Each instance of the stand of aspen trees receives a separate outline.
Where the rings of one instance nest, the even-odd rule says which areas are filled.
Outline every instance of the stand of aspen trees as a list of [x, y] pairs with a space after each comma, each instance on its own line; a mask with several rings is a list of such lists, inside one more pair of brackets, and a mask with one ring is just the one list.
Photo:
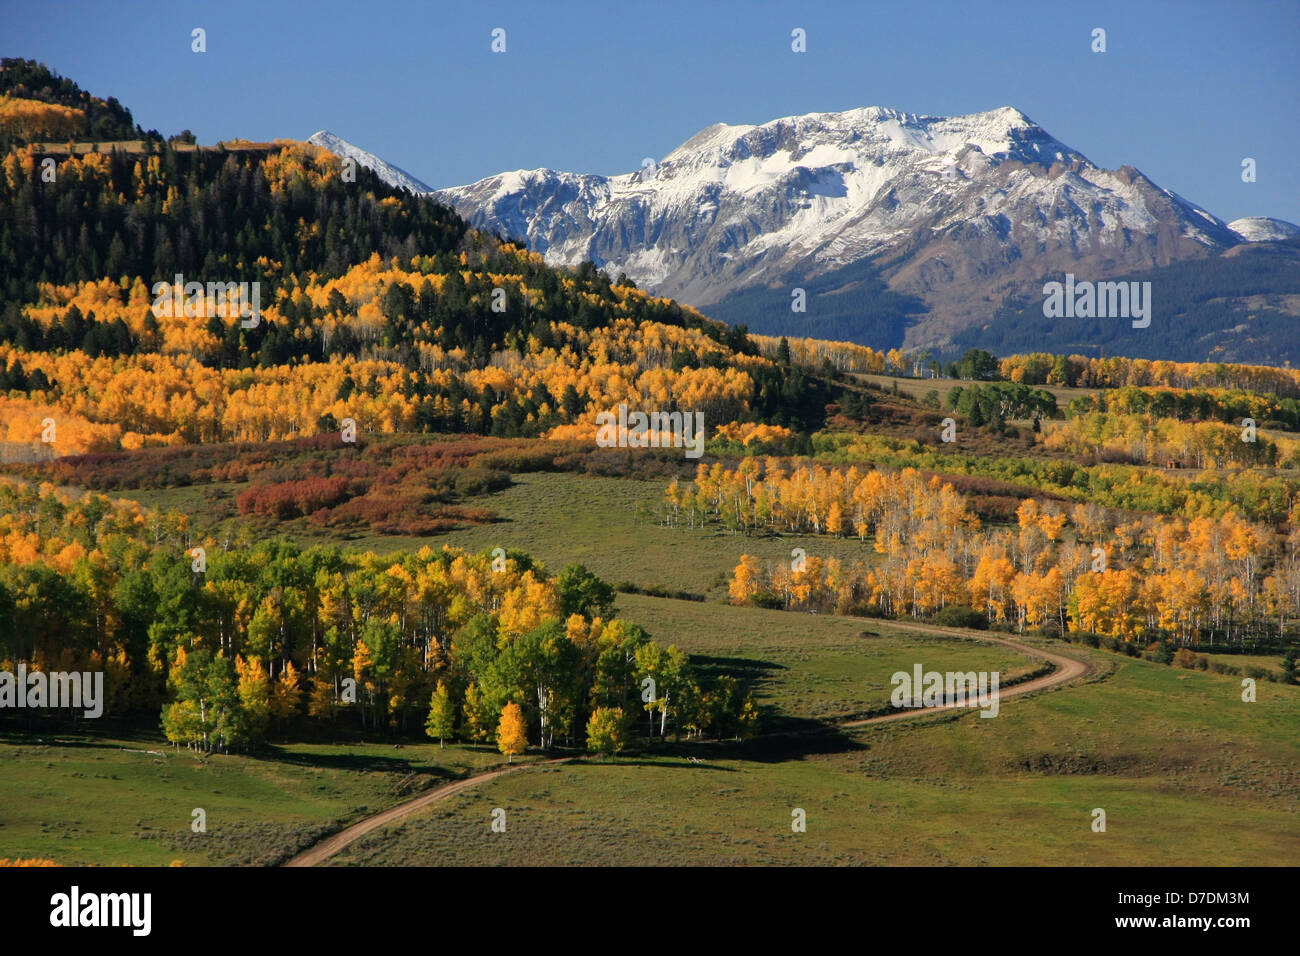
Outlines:
[[937, 477], [927, 479], [914, 469], [889, 471], [832, 468], [751, 457], [735, 467], [701, 465], [691, 484], [672, 483], [665, 494], [665, 521], [685, 526], [719, 525], [740, 534], [778, 533], [858, 538], [864, 545], [862, 559], [850, 562], [809, 552], [802, 563], [782, 562], [769, 566], [747, 553], [735, 568], [729, 591], [734, 604], [775, 602], [792, 609], [923, 617], [951, 605], [975, 607], [991, 622], [1010, 622], [1023, 629], [1049, 624], [1128, 639], [1162, 632], [1182, 643], [1194, 642], [1205, 631], [1221, 632], [1230, 641], [1269, 626], [1280, 634], [1300, 607], [1300, 535], [1293, 520], [1285, 537], [1230, 510], [1219, 517], [1178, 518], [1148, 515], [1122, 521], [1098, 506], [1022, 500], [1012, 527], [983, 527], [960, 494]]

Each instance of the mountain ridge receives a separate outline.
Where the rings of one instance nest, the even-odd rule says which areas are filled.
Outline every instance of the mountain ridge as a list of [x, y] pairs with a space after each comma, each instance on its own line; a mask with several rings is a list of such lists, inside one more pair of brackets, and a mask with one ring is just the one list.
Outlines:
[[756, 125], [713, 124], [696, 133], [660, 160], [633, 172], [610, 176], [543, 169], [509, 171], [435, 193], [478, 227], [517, 236], [557, 265], [590, 259], [608, 270], [625, 272], [653, 291], [705, 309], [742, 290], [778, 289], [787, 301], [798, 284], [869, 258], [877, 261], [889, 290], [924, 301], [927, 317], [906, 327], [905, 346], [942, 345], [954, 332], [986, 320], [1013, 294], [1025, 294], [1043, 275], [1067, 269], [1098, 275], [1147, 268], [1224, 251], [1242, 240], [1223, 221], [1129, 166], [1107, 171], [1054, 137], [1017, 108], [1009, 106], [955, 117], [929, 116], [881, 107], [791, 115]]
[[374, 172], [383, 182], [392, 187], [405, 189], [417, 194], [431, 194], [435, 191], [413, 175], [373, 154], [337, 136], [326, 129], [321, 129], [308, 138], [306, 142], [324, 148], [340, 157], [353, 159], [357, 164]]
[[1270, 217], [1243, 217], [1228, 223], [1228, 227], [1246, 242], [1277, 241], [1284, 241], [1300, 235], [1300, 226], [1290, 222]]

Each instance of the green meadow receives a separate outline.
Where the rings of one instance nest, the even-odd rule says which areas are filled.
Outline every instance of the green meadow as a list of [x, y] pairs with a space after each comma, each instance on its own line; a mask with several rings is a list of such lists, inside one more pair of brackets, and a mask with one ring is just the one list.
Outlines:
[[[1240, 679], [1177, 668], [1072, 646], [1096, 665], [1092, 679], [1004, 703], [994, 720], [971, 711], [859, 728], [837, 728], [834, 723], [888, 696], [888, 674], [919, 661], [929, 669], [1029, 669], [1033, 662], [1002, 646], [892, 631], [886, 623], [622, 595], [621, 611], [691, 652], [698, 667], [738, 669], [757, 686], [769, 733], [749, 741], [662, 742], [604, 763], [593, 759], [532, 770], [487, 782], [366, 837], [331, 860], [335, 864], [1022, 864], [1285, 864], [1300, 851], [1300, 689], [1261, 681], [1254, 704], [1240, 701]], [[196, 756], [150, 737], [55, 737], [35, 742], [10, 734], [0, 745], [0, 856], [45, 856], [67, 863], [275, 864], [345, 824], [403, 801], [439, 783], [501, 764], [495, 751], [424, 743], [286, 743], [253, 756]], [[191, 812], [198, 806], [207, 812], [207, 833], [191, 832]], [[491, 809], [507, 810], [507, 832], [490, 831]], [[805, 810], [807, 832], [791, 832], [791, 812]], [[1106, 832], [1091, 830], [1096, 808], [1106, 810]]]
[[[700, 765], [671, 752], [541, 769], [488, 782], [354, 844], [330, 861], [336, 865], [597, 864], [1102, 865], [1293, 865], [1300, 854], [1300, 689], [1262, 683], [1257, 703], [1242, 703], [1237, 680], [1093, 652], [1112, 673], [1100, 680], [1006, 702], [998, 718], [985, 720], [972, 713], [867, 727], [779, 755], [750, 741]], [[492, 833], [488, 816], [495, 806], [507, 810], [507, 832]], [[792, 832], [792, 811], [805, 810], [806, 833]], [[1105, 810], [1105, 833], [1092, 829], [1096, 809]]]
[[[512, 487], [469, 499], [474, 506], [490, 509], [498, 520], [429, 537], [358, 534], [342, 539], [301, 519], [276, 525], [273, 532], [287, 534], [303, 545], [338, 542], [352, 548], [385, 552], [454, 546], [477, 552], [499, 547], [526, 551], [555, 571], [576, 561], [611, 583], [630, 582], [641, 587], [661, 587], [724, 598], [727, 580], [745, 552], [756, 555], [766, 562], [790, 561], [793, 548], [804, 548], [807, 554], [851, 560], [873, 559], [872, 546], [851, 538], [838, 540], [811, 536], [744, 536], [714, 529], [671, 528], [660, 524], [655, 515], [670, 479], [647, 480], [590, 476], [565, 472], [514, 474]], [[131, 499], [151, 508], [174, 509], [190, 515], [199, 529], [223, 527], [234, 513], [234, 498], [248, 483], [221, 483], [217, 485], [115, 492], [113, 496]]]
[[[167, 745], [160, 734], [86, 735], [1, 733], [0, 738], [0, 858], [47, 858], [66, 865], [164, 865], [177, 860], [189, 865], [275, 865], [343, 825], [411, 797], [431, 786], [505, 763], [494, 750], [407, 743], [294, 743], [268, 746], [254, 755], [201, 755]], [[194, 831], [194, 809], [204, 810], [206, 832]]]

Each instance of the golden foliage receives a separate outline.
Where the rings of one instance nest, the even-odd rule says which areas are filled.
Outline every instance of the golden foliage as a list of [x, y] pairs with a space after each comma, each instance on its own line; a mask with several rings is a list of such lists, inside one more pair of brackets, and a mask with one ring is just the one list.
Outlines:
[[8, 135], [18, 134], [30, 139], [61, 139], [74, 136], [83, 128], [85, 121], [84, 111], [66, 106], [28, 99], [0, 95], [0, 133]]

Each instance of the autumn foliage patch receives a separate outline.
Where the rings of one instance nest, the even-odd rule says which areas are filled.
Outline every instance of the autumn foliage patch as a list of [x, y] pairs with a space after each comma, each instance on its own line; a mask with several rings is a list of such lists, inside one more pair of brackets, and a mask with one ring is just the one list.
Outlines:
[[334, 507], [353, 496], [346, 478], [340, 477], [314, 478], [253, 487], [238, 495], [237, 502], [240, 513], [246, 515], [266, 515], [282, 520], [308, 515], [320, 510]]

